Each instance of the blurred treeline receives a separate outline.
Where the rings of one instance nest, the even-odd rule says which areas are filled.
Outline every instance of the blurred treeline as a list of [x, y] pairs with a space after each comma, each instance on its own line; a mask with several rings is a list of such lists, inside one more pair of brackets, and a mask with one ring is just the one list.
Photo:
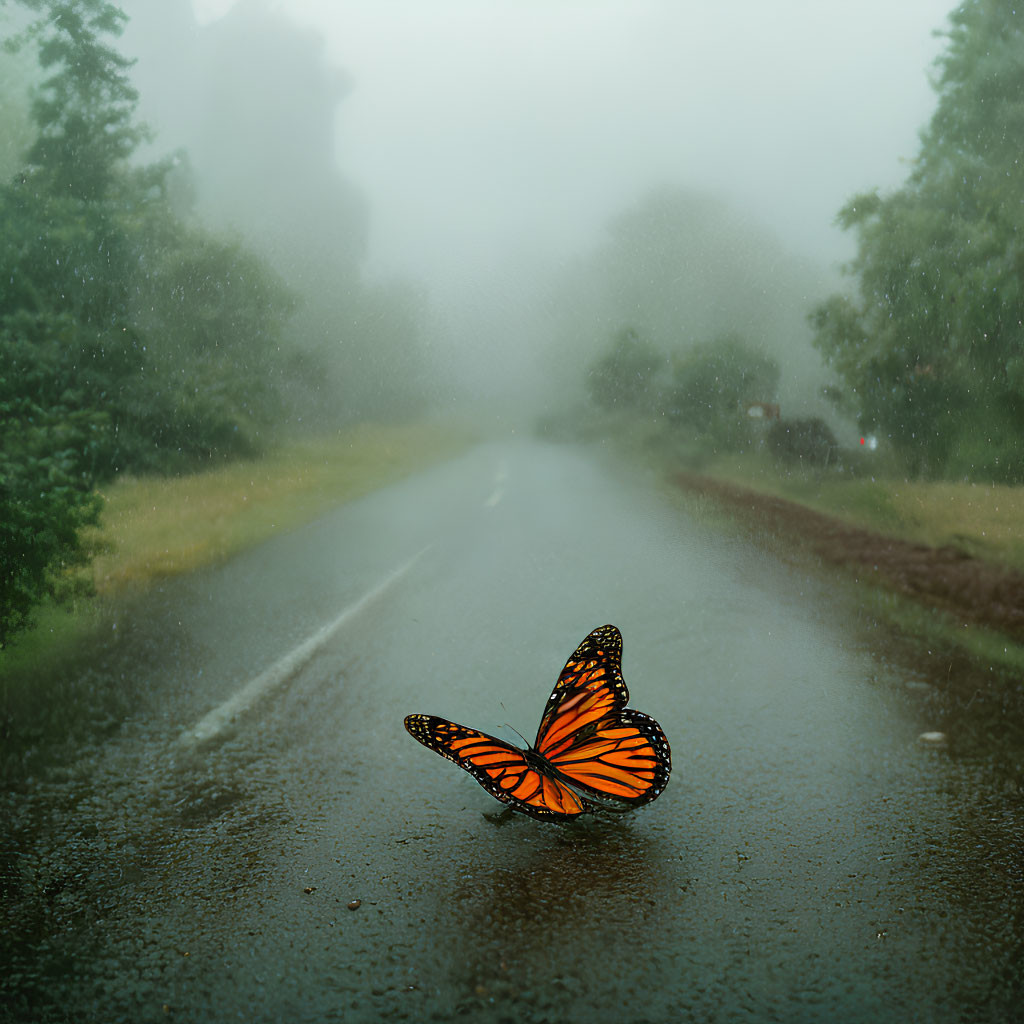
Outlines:
[[[408, 288], [365, 285], [345, 239], [338, 240], [343, 259], [319, 252], [317, 279], [304, 283], [266, 248], [203, 217], [187, 152], [143, 158], [150, 134], [135, 116], [139, 96], [128, 73], [132, 64], [116, 46], [127, 18], [119, 8], [102, 0], [20, 0], [19, 5], [0, 5], [0, 138], [0, 565], [0, 647], [25, 624], [32, 606], [67, 583], [66, 567], [84, 560], [78, 531], [99, 517], [96, 486], [118, 473], [169, 473], [194, 469], [216, 460], [259, 454], [280, 430], [315, 421], [320, 430], [357, 419], [413, 413], [422, 399], [423, 362], [415, 348], [417, 300]], [[315, 288], [329, 296], [311, 313], [308, 297]], [[386, 369], [371, 355], [376, 345], [391, 362]], [[278, 153], [281, 142], [264, 138], [265, 153]], [[339, 179], [337, 206], [349, 200]], [[329, 163], [333, 139], [321, 142]]]
[[[871, 192], [852, 198], [838, 215], [840, 226], [857, 231], [858, 255], [844, 270], [852, 287], [817, 300], [821, 280], [784, 258], [760, 233], [710, 199], [664, 188], [613, 222], [605, 248], [585, 269], [592, 293], [562, 305], [575, 310], [585, 304], [598, 315], [576, 320], [593, 340], [583, 379], [593, 410], [580, 418], [585, 433], [602, 429], [595, 417], [630, 410], [665, 424], [677, 450], [696, 462], [765, 441], [781, 455], [819, 464], [853, 465], [854, 431], [877, 438], [883, 451], [870, 464], [911, 476], [1016, 484], [1024, 482], [1024, 86], [1024, 31], [1021, 14], [1001, 0], [969, 0], [954, 11], [934, 80], [939, 101], [904, 187], [887, 196]], [[783, 418], [768, 429], [745, 414], [752, 403], [779, 403]], [[562, 412], [547, 419], [546, 429], [566, 434], [571, 417]], [[804, 385], [780, 394], [800, 376]]]
[[578, 438], [618, 432], [636, 425], [692, 468], [700, 468], [719, 455], [745, 451], [773, 435], [781, 411], [785, 420], [783, 446], [798, 436], [805, 442], [812, 432], [820, 443], [810, 457], [823, 462], [836, 457], [836, 429], [853, 432], [852, 422], [835, 412], [826, 398], [827, 371], [814, 347], [806, 310], [833, 286], [836, 280], [788, 252], [770, 231], [709, 195], [668, 185], [653, 189], [612, 219], [601, 246], [564, 273], [551, 302], [558, 340], [551, 357], [554, 375], [565, 380], [574, 368], [583, 395], [560, 394], [557, 410], [542, 418], [541, 430], [551, 436]]
[[945, 50], [937, 63], [934, 82], [938, 97], [935, 113], [921, 136], [920, 152], [902, 189], [884, 197], [872, 191], [852, 198], [838, 215], [841, 225], [858, 233], [858, 254], [848, 269], [857, 293], [833, 296], [814, 310], [815, 340], [843, 384], [834, 395], [858, 415], [863, 428], [884, 435], [913, 474], [1018, 484], [1024, 482], [1024, 29], [1024, 12], [1003, 0], [969, 0], [952, 11]]

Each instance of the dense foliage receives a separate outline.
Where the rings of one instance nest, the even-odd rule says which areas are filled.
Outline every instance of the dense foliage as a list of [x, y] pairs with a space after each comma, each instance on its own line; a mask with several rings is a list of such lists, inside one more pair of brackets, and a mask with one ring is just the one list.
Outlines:
[[738, 334], [728, 334], [697, 345], [677, 358], [674, 368], [672, 385], [667, 395], [666, 408], [669, 418], [677, 425], [712, 442], [719, 450], [737, 450], [749, 442], [751, 425], [745, 410], [749, 404], [775, 402], [781, 369], [775, 359], [753, 349]]
[[569, 265], [554, 281], [548, 307], [551, 322], [547, 369], [552, 382], [559, 382], [558, 399], [561, 403], [571, 380], [593, 387], [593, 377], [580, 374], [579, 366], [591, 367], [609, 354], [606, 348], [611, 330], [629, 324], [638, 335], [677, 362], [691, 349], [714, 339], [737, 336], [778, 363], [777, 399], [758, 395], [750, 400], [782, 402], [786, 407], [825, 412], [828, 406], [819, 397], [826, 378], [820, 357], [811, 344], [812, 333], [806, 319], [808, 296], [826, 296], [831, 288], [819, 270], [786, 251], [775, 236], [757, 222], [708, 195], [677, 186], [661, 186], [644, 194], [609, 221], [601, 243], [589, 254]]
[[98, 519], [99, 499], [91, 490], [91, 463], [97, 460], [102, 440], [108, 433], [109, 422], [105, 414], [83, 407], [78, 393], [63, 380], [59, 368], [62, 361], [60, 331], [41, 330], [39, 323], [25, 317], [22, 323], [0, 328], [0, 645], [28, 623], [30, 611], [44, 592], [57, 593], [62, 583], [61, 569], [80, 563], [84, 558], [78, 530]]
[[846, 396], [858, 410], [862, 429], [885, 435], [913, 472], [1016, 483], [1024, 482], [1024, 172], [1019, 143], [1024, 136], [1024, 13], [1001, 0], [968, 0], [951, 14], [947, 49], [937, 65], [938, 108], [924, 134], [915, 167], [902, 188], [884, 198], [872, 192], [852, 199], [840, 213], [840, 224], [857, 232], [859, 249], [850, 269], [858, 285], [856, 297], [834, 295], [813, 312], [816, 343], [846, 386]]
[[180, 159], [141, 166], [128, 163], [145, 133], [132, 119], [137, 95], [127, 79], [128, 62], [103, 40], [120, 32], [125, 16], [104, 0], [33, 0], [27, 5], [42, 15], [15, 44], [36, 49], [42, 77], [28, 111], [33, 134], [17, 175], [0, 186], [0, 511], [0, 646], [26, 623], [30, 607], [45, 594], [59, 593], [63, 568], [83, 559], [79, 528], [97, 519], [96, 484], [120, 471], [167, 471], [206, 459], [258, 451], [267, 426], [280, 407], [275, 375], [281, 365], [278, 341], [290, 304], [288, 293], [262, 261], [239, 246], [214, 239], [182, 219], [171, 200]]
[[607, 350], [588, 368], [585, 383], [591, 403], [604, 412], [618, 411], [656, 420], [665, 427], [710, 452], [738, 451], [752, 442], [755, 430], [747, 413], [749, 404], [776, 402], [780, 373], [779, 362], [747, 343], [739, 334], [729, 333], [676, 351], [670, 357], [634, 329], [627, 327], [615, 333]]
[[660, 384], [659, 377], [664, 371], [667, 359], [654, 345], [641, 337], [635, 329], [625, 326], [613, 337], [610, 349], [588, 369], [585, 385], [591, 400], [599, 407], [606, 410], [615, 409], [644, 411], [660, 404], [657, 389]]

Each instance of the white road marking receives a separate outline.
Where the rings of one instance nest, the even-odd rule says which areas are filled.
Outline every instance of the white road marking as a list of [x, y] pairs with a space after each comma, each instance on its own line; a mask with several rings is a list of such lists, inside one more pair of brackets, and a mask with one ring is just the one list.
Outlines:
[[207, 714], [194, 726], [181, 734], [180, 741], [187, 744], [195, 744], [214, 738], [236, 719], [250, 709], [254, 703], [295, 674], [335, 632], [380, 596], [394, 583], [408, 572], [428, 549], [428, 545], [341, 612], [335, 619], [321, 628], [263, 672], [252, 679], [232, 696]]
[[503, 460], [499, 464], [495, 473], [494, 482], [494, 489], [492, 493], [483, 503], [483, 507], [491, 508], [496, 506], [504, 496], [504, 483], [508, 476], [507, 463]]

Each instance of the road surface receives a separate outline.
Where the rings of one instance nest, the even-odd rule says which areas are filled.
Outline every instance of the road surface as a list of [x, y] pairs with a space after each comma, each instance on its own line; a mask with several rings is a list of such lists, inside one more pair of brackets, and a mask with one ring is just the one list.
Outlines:
[[[55, 700], [14, 710], [3, 810], [4, 1015], [11, 1021], [484, 1021], [548, 1022], [1020, 1020], [1024, 911], [1018, 731], [1001, 729], [989, 702], [952, 709], [938, 686], [897, 666], [858, 634], [841, 588], [691, 519], [654, 481], [584, 451], [523, 441], [489, 444], [370, 496], [219, 568], [166, 584], [125, 612], [89, 661], [51, 685]], [[401, 725], [411, 711], [442, 715], [517, 740], [507, 723], [531, 740], [558, 670], [587, 631], [608, 621], [621, 627], [631, 705], [658, 718], [672, 743], [674, 772], [663, 796], [634, 814], [565, 827], [509, 815], [467, 775], [412, 740]]]

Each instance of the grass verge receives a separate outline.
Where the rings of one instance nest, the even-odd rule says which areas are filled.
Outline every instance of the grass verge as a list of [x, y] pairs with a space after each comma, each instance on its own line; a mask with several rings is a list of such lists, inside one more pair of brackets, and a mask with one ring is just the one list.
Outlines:
[[122, 478], [103, 489], [104, 507], [100, 527], [89, 532], [87, 541], [96, 554], [86, 573], [91, 576], [96, 596], [76, 600], [70, 607], [41, 606], [36, 616], [36, 625], [0, 655], [0, 680], [59, 662], [96, 631], [112, 601], [161, 579], [224, 561], [246, 549], [317, 518], [331, 508], [361, 496], [467, 447], [472, 438], [470, 431], [451, 424], [418, 422], [400, 425], [361, 425], [329, 436], [284, 443], [260, 459], [234, 462], [209, 471], [171, 478]]
[[[1024, 572], [1024, 488], [970, 483], [911, 481], [892, 475], [872, 475], [869, 462], [859, 466], [856, 473], [784, 467], [762, 453], [720, 458], [700, 465], [698, 473], [756, 493], [782, 499], [873, 534], [935, 549], [953, 548], [979, 561], [979, 573], [987, 566]], [[1018, 678], [1024, 673], [1024, 644], [983, 622], [985, 615], [963, 614], [933, 606], [927, 587], [915, 598], [895, 591], [890, 583], [872, 583], [870, 574], [854, 569], [845, 573], [857, 584], [858, 601], [867, 618], [908, 639], [924, 651], [950, 651], [987, 670]], [[707, 518], [709, 502], [714, 509], [709, 518], [732, 521], [734, 512], [705, 495], [694, 496]], [[670, 453], [659, 453], [659, 464], [670, 471], [680, 468]], [[782, 536], [771, 542], [789, 549], [803, 540]], [[735, 527], [749, 530], [750, 516], [743, 516], [745, 525]], [[943, 558], [936, 558], [936, 572], [942, 572]]]
[[936, 547], [951, 546], [990, 563], [1024, 571], [1024, 487], [970, 483], [916, 481], [864, 473], [844, 476], [836, 472], [781, 468], [766, 456], [728, 457], [702, 468], [701, 472], [798, 503], [857, 526], [891, 536]]
[[997, 671], [1011, 678], [1024, 678], [1024, 646], [996, 631], [960, 621], [956, 616], [927, 606], [876, 586], [860, 587], [861, 608], [867, 616], [912, 640], [930, 654], [951, 651], [960, 653], [977, 666]]
[[330, 437], [293, 442], [277, 448], [262, 459], [232, 463], [214, 471], [175, 478], [122, 479], [103, 492], [105, 503], [101, 528], [90, 538], [99, 552], [91, 565], [95, 587], [100, 596], [222, 561], [247, 548], [318, 517], [332, 507], [361, 496], [456, 451], [469, 437], [451, 427], [419, 424], [397, 426], [363, 425]]

